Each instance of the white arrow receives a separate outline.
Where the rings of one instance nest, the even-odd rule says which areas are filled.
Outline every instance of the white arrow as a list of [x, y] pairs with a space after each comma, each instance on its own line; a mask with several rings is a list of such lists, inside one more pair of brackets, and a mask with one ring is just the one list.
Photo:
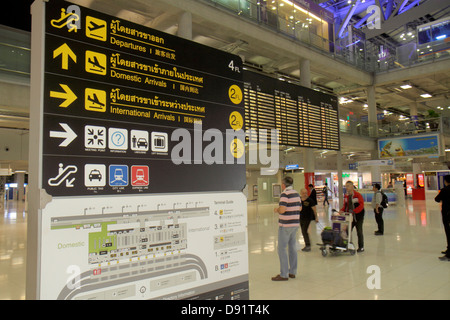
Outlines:
[[77, 134], [65, 123], [59, 123], [60, 125], [65, 131], [50, 131], [50, 137], [57, 138], [63, 138], [66, 139], [62, 141], [59, 146], [62, 147], [67, 147], [77, 136]]
[[75, 178], [70, 179], [72, 180], [66, 179], [66, 187], [74, 187], [73, 183], [75, 180]]

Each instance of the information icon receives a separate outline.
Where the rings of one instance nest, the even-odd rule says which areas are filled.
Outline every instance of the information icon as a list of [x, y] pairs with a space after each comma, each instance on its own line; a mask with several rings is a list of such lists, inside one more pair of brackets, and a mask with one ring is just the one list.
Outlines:
[[109, 148], [113, 150], [127, 150], [128, 148], [128, 131], [125, 129], [113, 128], [109, 128]]

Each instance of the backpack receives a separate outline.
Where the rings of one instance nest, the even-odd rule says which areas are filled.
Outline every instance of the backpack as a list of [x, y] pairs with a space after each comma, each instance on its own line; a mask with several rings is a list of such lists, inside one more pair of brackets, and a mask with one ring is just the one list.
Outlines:
[[388, 198], [386, 194], [384, 192], [380, 191], [382, 196], [382, 200], [380, 204], [383, 208], [387, 208], [388, 206]]

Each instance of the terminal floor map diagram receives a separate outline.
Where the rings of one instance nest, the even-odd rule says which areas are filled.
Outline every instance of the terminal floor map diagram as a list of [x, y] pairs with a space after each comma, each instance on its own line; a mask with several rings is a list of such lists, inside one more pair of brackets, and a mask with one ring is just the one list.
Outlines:
[[[217, 299], [248, 298], [248, 279], [246, 221], [246, 198], [240, 193], [214, 193], [177, 196], [175, 203], [172, 196], [134, 196], [106, 198], [94, 206], [85, 207], [80, 199], [69, 201], [70, 208], [60, 208], [58, 204], [67, 203], [56, 199], [49, 203], [44, 211], [43, 259], [42, 270], [43, 299], [163, 299], [200, 297]], [[235, 288], [225, 295], [222, 291], [224, 285]]]

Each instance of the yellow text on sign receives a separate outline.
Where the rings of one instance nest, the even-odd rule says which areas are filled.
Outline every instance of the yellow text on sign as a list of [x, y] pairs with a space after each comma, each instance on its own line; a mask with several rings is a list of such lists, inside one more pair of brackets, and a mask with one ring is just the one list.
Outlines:
[[106, 112], [106, 91], [88, 88], [86, 88], [85, 91], [85, 109], [91, 111], [102, 112]]
[[231, 85], [228, 91], [229, 98], [233, 104], [240, 104], [242, 100], [243, 96], [242, 91], [239, 86], [235, 85]]
[[94, 17], [88, 16], [86, 16], [86, 36], [90, 38], [102, 41], [106, 41], [107, 39], [107, 25], [106, 21]]
[[236, 138], [231, 142], [230, 147], [230, 151], [234, 158], [241, 158], [244, 154], [245, 151], [243, 142], [240, 139]]
[[233, 130], [237, 131], [243, 128], [243, 119], [242, 115], [238, 112], [237, 111], [233, 111], [230, 115], [229, 120], [230, 125]]

